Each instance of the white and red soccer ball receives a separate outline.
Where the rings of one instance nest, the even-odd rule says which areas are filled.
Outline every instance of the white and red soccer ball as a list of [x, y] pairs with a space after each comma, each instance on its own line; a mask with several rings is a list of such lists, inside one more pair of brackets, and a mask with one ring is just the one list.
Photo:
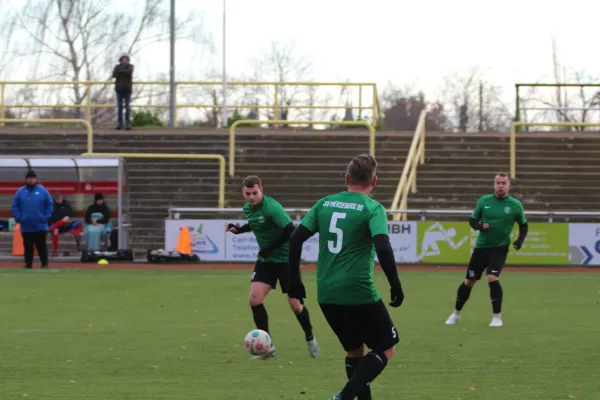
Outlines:
[[266, 354], [270, 351], [272, 344], [271, 338], [269, 334], [262, 330], [258, 329], [254, 329], [249, 332], [246, 336], [244, 341], [246, 349], [253, 355], [262, 355]]

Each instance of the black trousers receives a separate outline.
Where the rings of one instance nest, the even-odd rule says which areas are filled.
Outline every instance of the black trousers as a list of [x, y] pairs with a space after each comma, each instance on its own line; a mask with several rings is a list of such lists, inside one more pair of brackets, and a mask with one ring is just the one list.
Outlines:
[[48, 251], [46, 239], [47, 237], [47, 231], [40, 231], [36, 232], [22, 232], [23, 243], [24, 247], [25, 263], [26, 267], [31, 267], [33, 263], [34, 249], [34, 244], [37, 249], [39, 254], [40, 261], [43, 266], [47, 266], [48, 262]]

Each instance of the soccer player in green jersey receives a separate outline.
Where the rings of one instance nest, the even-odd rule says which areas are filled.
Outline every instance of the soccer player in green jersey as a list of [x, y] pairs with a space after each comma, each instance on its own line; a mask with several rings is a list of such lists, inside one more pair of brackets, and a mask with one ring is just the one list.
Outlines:
[[449, 325], [456, 324], [460, 318], [460, 312], [469, 298], [473, 287], [477, 281], [481, 279], [484, 269], [486, 272], [493, 311], [490, 327], [499, 327], [503, 325], [501, 310], [503, 293], [499, 278], [502, 269], [505, 264], [511, 240], [510, 236], [516, 221], [519, 226], [519, 235], [512, 245], [517, 251], [521, 248], [528, 232], [528, 224], [523, 207], [520, 201], [510, 196], [509, 192], [511, 188], [510, 178], [505, 174], [497, 174], [494, 181], [494, 194], [484, 196], [480, 198], [472, 214], [469, 223], [474, 230], [480, 231], [468, 268], [465, 280], [458, 288], [455, 310], [445, 323]]
[[[365, 154], [356, 157], [349, 163], [345, 179], [348, 190], [320, 199], [312, 208], [291, 236], [289, 256], [290, 278], [288, 293], [290, 297], [301, 299], [307, 297], [300, 273], [300, 261], [303, 243], [315, 233], [319, 232], [319, 257], [317, 265], [317, 292], [319, 304], [326, 319], [346, 352], [345, 364], [348, 381], [340, 393], [332, 398], [347, 400], [357, 398], [363, 400], [371, 399], [370, 384], [384, 369], [395, 353], [395, 345], [399, 342], [398, 333], [383, 301], [378, 293], [373, 280], [374, 259], [375, 253], [391, 287], [391, 307], [398, 307], [403, 303], [404, 296], [388, 234], [388, 223], [385, 209], [381, 204], [369, 197], [377, 181], [376, 172], [377, 163], [373, 157]], [[365, 356], [365, 345], [371, 349]]]
[[[242, 226], [228, 224], [226, 230], [234, 234], [240, 234], [252, 231], [256, 238], [259, 248], [258, 256], [251, 279], [249, 302], [257, 329], [261, 329], [270, 334], [268, 322], [268, 315], [263, 303], [266, 296], [271, 290], [276, 288], [278, 280], [282, 292], [287, 293], [289, 276], [288, 259], [289, 239], [294, 229], [294, 224], [280, 203], [271, 197], [263, 195], [262, 181], [256, 176], [249, 176], [242, 182], [242, 190], [246, 203], [243, 208], [248, 223]], [[312, 327], [308, 310], [301, 299], [288, 297], [288, 302], [304, 331], [309, 353], [313, 357], [317, 357], [319, 353], [319, 347], [312, 331]], [[271, 349], [267, 357], [275, 356], [275, 345]], [[258, 359], [266, 357], [253, 357]]]

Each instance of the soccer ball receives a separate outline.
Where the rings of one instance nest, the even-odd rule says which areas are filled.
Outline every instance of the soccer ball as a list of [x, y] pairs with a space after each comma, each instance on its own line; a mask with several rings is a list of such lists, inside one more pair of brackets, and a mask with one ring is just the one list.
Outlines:
[[266, 332], [259, 329], [256, 329], [249, 331], [245, 338], [245, 346], [249, 353], [253, 355], [263, 355], [269, 352], [271, 348], [272, 344], [270, 335]]

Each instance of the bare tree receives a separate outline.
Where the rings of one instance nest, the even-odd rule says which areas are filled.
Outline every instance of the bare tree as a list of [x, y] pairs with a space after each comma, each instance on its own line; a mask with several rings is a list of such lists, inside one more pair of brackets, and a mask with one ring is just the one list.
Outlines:
[[500, 98], [500, 89], [486, 81], [485, 77], [476, 69], [472, 69], [470, 73], [466, 75], [453, 74], [445, 78], [444, 102], [451, 129], [458, 132], [495, 131], [504, 131], [510, 127], [513, 117], [507, 106]]
[[[526, 109], [521, 114], [521, 119], [533, 122], [596, 122], [600, 121], [598, 88], [586, 85], [598, 83], [598, 77], [590, 74], [582, 69], [578, 70], [562, 62], [559, 53], [557, 39], [552, 39], [552, 59], [554, 87], [530, 87], [527, 94], [520, 96], [521, 109]], [[558, 130], [586, 130], [582, 127], [563, 128], [558, 126]], [[569, 88], [565, 84], [576, 85]]]
[[[71, 102], [77, 105], [83, 105], [89, 94], [86, 86], [77, 84], [78, 81], [107, 80], [120, 52], [127, 52], [133, 57], [149, 46], [169, 39], [169, 21], [168, 2], [164, 0], [143, 0], [135, 16], [115, 10], [110, 0], [47, 0], [42, 7], [39, 1], [27, 0], [14, 14], [12, 22], [28, 38], [13, 50], [17, 60], [22, 57], [34, 62], [38, 65], [30, 79], [66, 79], [74, 82], [69, 89]], [[179, 21], [176, 26], [177, 40], [198, 39], [198, 20], [195, 15], [189, 15], [186, 19]], [[108, 87], [95, 88], [92, 98], [102, 98], [107, 96]], [[141, 95], [139, 88], [135, 89], [134, 100]]]
[[[269, 49], [262, 52], [259, 57], [250, 60], [253, 71], [252, 79], [256, 81], [289, 82], [296, 82], [310, 80], [313, 67], [312, 63], [305, 57], [297, 55], [295, 51], [295, 47], [293, 43], [287, 45], [276, 42], [272, 42]], [[270, 118], [274, 119], [289, 120], [289, 114], [290, 106], [297, 103], [307, 103], [311, 101], [310, 87], [305, 87], [285, 85], [279, 85], [277, 89], [277, 102], [280, 106], [279, 111], [279, 115], [271, 115]], [[267, 104], [274, 104], [275, 98], [275, 93], [272, 88], [260, 87], [256, 89], [256, 94], [265, 99]], [[312, 99], [314, 102], [314, 92]]]
[[381, 100], [384, 117], [384, 124], [387, 128], [402, 131], [414, 131], [417, 126], [421, 112], [424, 110], [428, 111], [426, 118], [427, 129], [431, 131], [444, 131], [446, 128], [446, 118], [443, 105], [437, 101], [433, 102], [426, 101], [423, 91], [415, 91], [412, 86], [399, 87], [389, 82], [387, 87], [383, 90]]

